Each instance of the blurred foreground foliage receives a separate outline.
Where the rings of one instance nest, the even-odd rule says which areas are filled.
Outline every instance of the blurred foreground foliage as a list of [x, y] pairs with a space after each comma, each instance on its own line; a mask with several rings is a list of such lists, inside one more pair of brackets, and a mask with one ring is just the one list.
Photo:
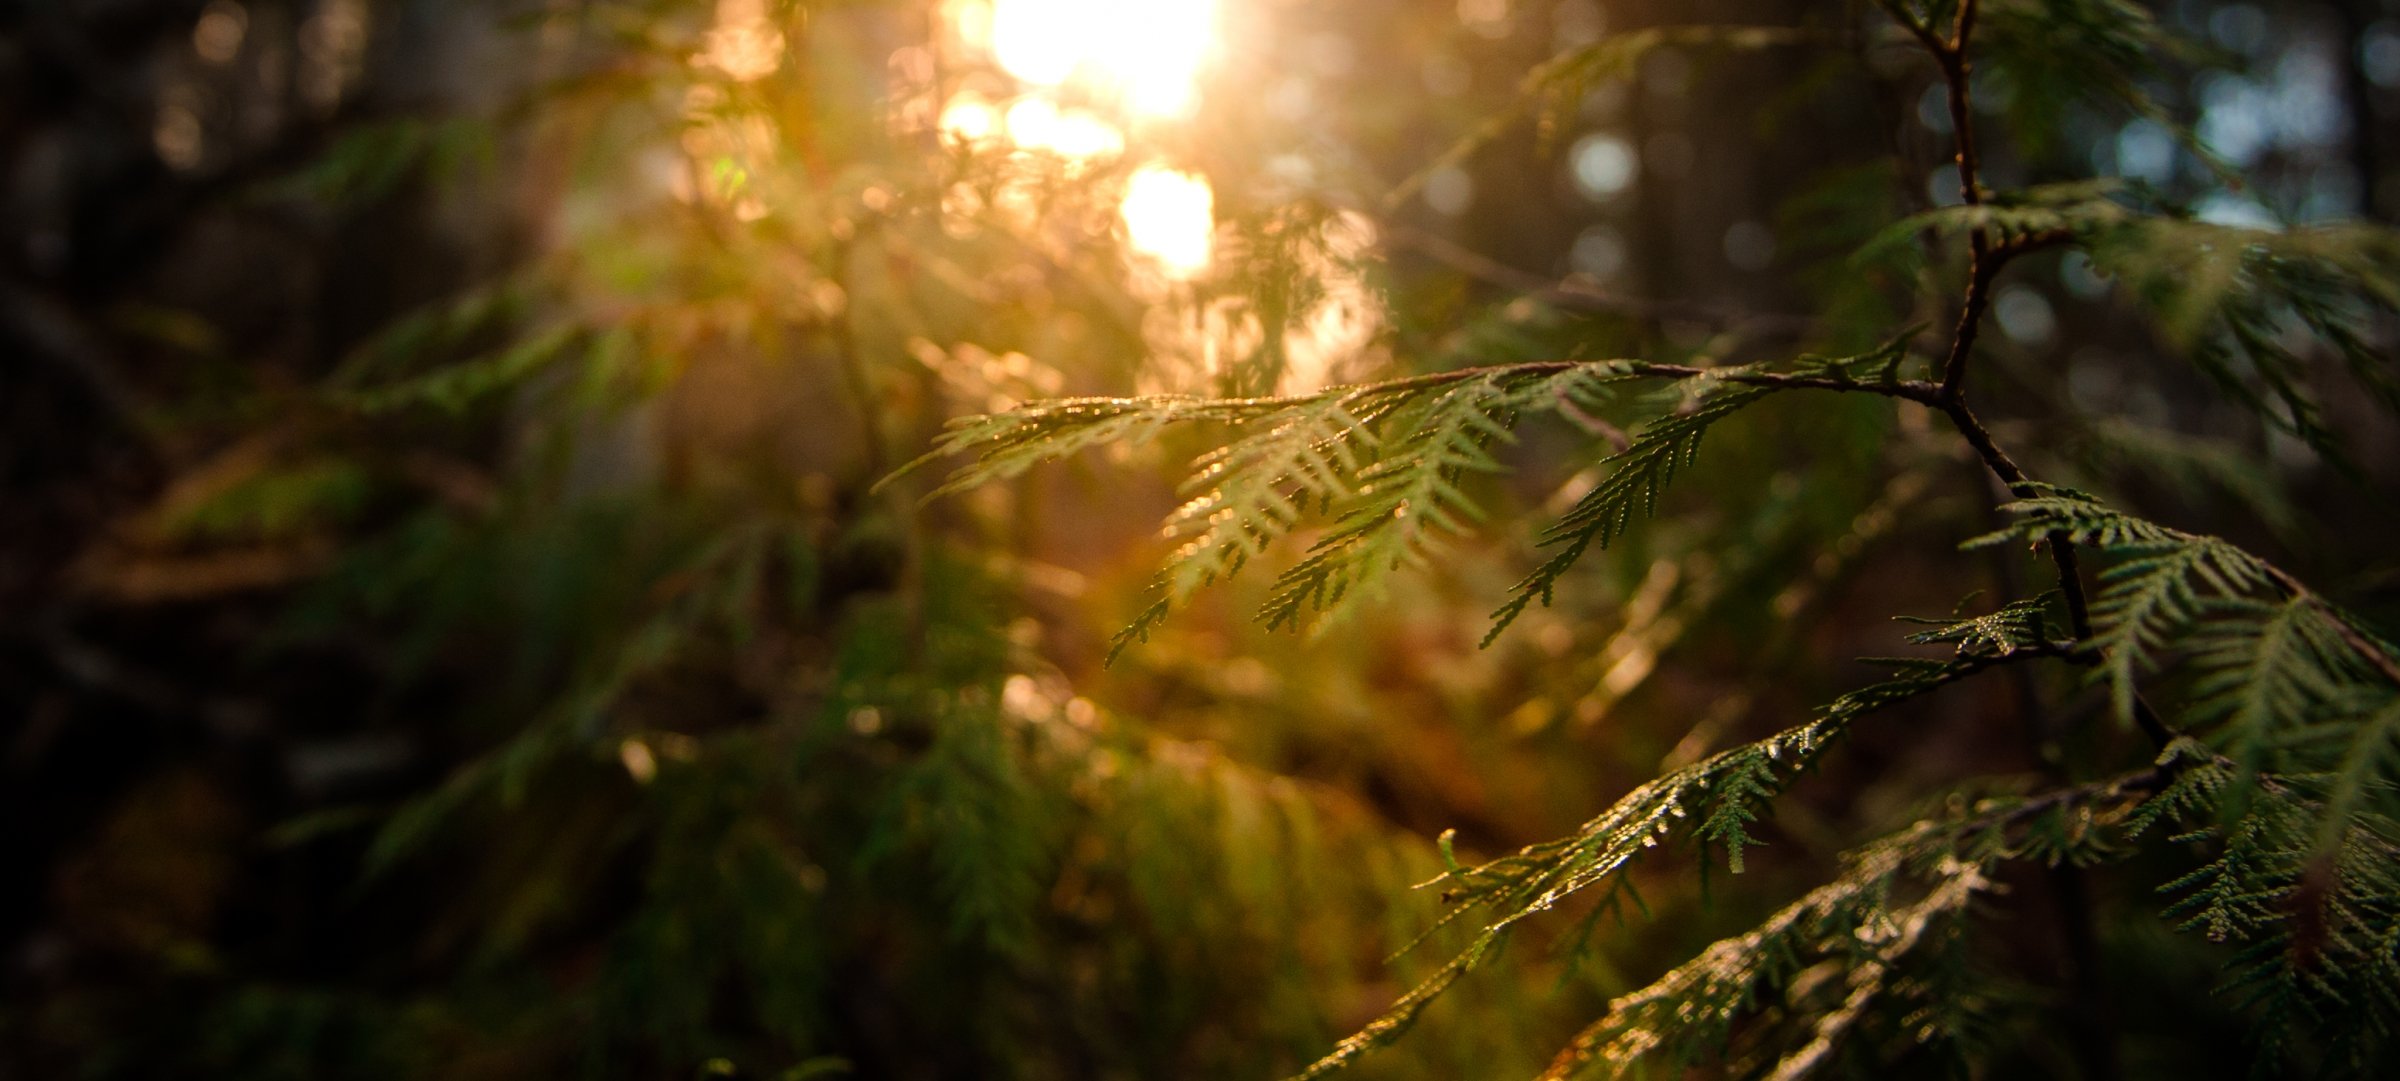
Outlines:
[[[12, 397], [6, 678], [14, 720], [11, 949], [0, 1064], [35, 1077], [1265, 1077], [1348, 1066], [1363, 1077], [1577, 1076], [1691, 1066], [1706, 1075], [2216, 1076], [2375, 1069], [2400, 1002], [2389, 801], [2400, 749], [2390, 681], [2393, 241], [2380, 225], [2221, 221], [2199, 212], [2233, 167], [2178, 124], [2181, 88], [2227, 62], [2120, 0], [1995, 0], [1983, 5], [1987, 190], [1973, 206], [1924, 206], [1943, 71], [1918, 50], [1960, 19], [1958, 4], [1749, 5], [1756, 25], [1596, 27], [1592, 11], [1405, 3], [1387, 20], [1229, 4], [1256, 37], [1182, 125], [1121, 122], [1122, 146], [1087, 155], [1023, 147], [945, 119], [960, 102], [1110, 111], [1107, 100], [1033, 95], [960, 40], [958, 3], [223, 3], [25, 16], [15, 79], [113, 61], [178, 87], [124, 145], [60, 154], [120, 187], [61, 185], [64, 256], [9, 272], [10, 334], [43, 362]], [[1687, 207], [1652, 179], [1636, 203], [1539, 182], [1642, 124], [1686, 140], [1696, 192], [1736, 174], [1771, 179], [1762, 207]], [[1214, 262], [1181, 278], [1138, 249], [1119, 206], [1145, 168], [1205, 177], [1215, 198]], [[2029, 474], [1995, 486], [1947, 426], [1943, 340], [1968, 295], [2006, 326], [1975, 353], [1977, 405]], [[1784, 252], [1734, 289], [1711, 240], [1590, 258], [1642, 230], [1776, 208]], [[2169, 133], [2180, 172], [2140, 181], [2083, 182], [2078, 137], [2132, 123]], [[1358, 81], [1416, 48], [1470, 73], [1439, 101]], [[2086, 607], [2018, 553], [2069, 544], [2099, 560]], [[29, 116], [85, 139], [99, 84], [62, 80]], [[1322, 110], [1225, 89], [1307, 68]], [[1489, 194], [1450, 221], [1419, 205], [1463, 175]], [[1962, 268], [1997, 247], [2023, 258], [2007, 290]], [[902, 466], [927, 448], [972, 455], [950, 482]], [[2135, 722], [2157, 697], [2177, 732], [2151, 747]]]

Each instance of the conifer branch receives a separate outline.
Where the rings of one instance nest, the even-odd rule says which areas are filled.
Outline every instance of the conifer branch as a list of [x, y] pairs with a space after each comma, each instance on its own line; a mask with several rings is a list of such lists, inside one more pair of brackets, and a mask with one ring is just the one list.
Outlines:
[[[1619, 997], [1554, 1060], [1540, 1081], [1566, 1081], [1592, 1075], [1616, 1077], [1649, 1064], [1674, 1072], [1726, 1054], [1740, 1022], [1781, 1004], [1806, 1017], [1798, 976], [1822, 961], [1844, 968], [1843, 993], [1803, 1028], [1807, 1039], [1780, 1056], [1769, 1076], [1794, 1079], [1810, 1076], [1835, 1052], [1864, 1007], [1878, 995], [1903, 993], [1893, 977], [1930, 933], [1967, 916], [1972, 899], [1989, 890], [1999, 865], [2022, 860], [2079, 865], [2110, 857], [2144, 801], [2171, 780], [2161, 765], [2104, 782], [2073, 787], [2026, 799], [1987, 801], [1959, 818], [1925, 820], [1852, 853], [1841, 876], [1777, 913], [1753, 931], [1720, 942], [1640, 990]], [[1929, 883], [1913, 903], [1895, 907], [1893, 897], [1913, 880]]]
[[[1964, 392], [1967, 371], [1999, 272], [2016, 256], [2068, 240], [2073, 232], [2057, 226], [2021, 231], [1995, 245], [1980, 179], [1980, 152], [1974, 128], [1969, 50], [1978, 14], [1977, 0], [1961, 0], [1949, 40], [1942, 40], [1896, 2], [1883, 5], [1924, 43], [1942, 71], [1955, 140], [1962, 204], [1969, 219], [1969, 279], [1958, 322], [1937, 385], [1934, 407], [1944, 412], [1991, 471], [2014, 491], [2023, 494], [2029, 477], [1997, 443], [1968, 404]], [[2089, 604], [2074, 546], [2062, 532], [2046, 537], [2075, 638], [2090, 641], [2093, 632]], [[2134, 700], [2125, 709], [2157, 747], [2168, 746], [2175, 734], [2148, 704]]]
[[1766, 803], [1812, 765], [1863, 717], [1995, 667], [2037, 656], [2030, 650], [2013, 655], [1977, 654], [1939, 663], [1902, 661], [1897, 677], [1846, 694], [1825, 706], [1811, 722], [1759, 742], [1728, 750], [1639, 786], [1567, 838], [1535, 845], [1475, 867], [1455, 869], [1429, 882], [1454, 906], [1434, 930], [1482, 909], [1492, 913], [1466, 948], [1293, 1080], [1303, 1081], [1328, 1075], [1404, 1035], [1431, 1002], [1500, 948], [1518, 924], [1614, 879], [1636, 856], [1680, 835], [1724, 851], [1731, 870], [1742, 871], [1741, 851], [1757, 843], [1746, 829]]
[[1906, 338], [1858, 357], [1806, 357], [1782, 372], [1755, 366], [1714, 368], [1627, 360], [1530, 362], [1462, 368], [1287, 397], [1217, 398], [1165, 395], [1142, 398], [1074, 398], [1035, 402], [1005, 413], [959, 419], [932, 451], [893, 474], [894, 479], [950, 454], [976, 456], [935, 489], [928, 499], [1015, 477], [1045, 461], [1097, 446], [1140, 443], [1176, 426], [1198, 422], [1229, 424], [1241, 435], [1198, 460], [1183, 490], [1187, 500], [1164, 524], [1166, 535], [1179, 541], [1141, 614], [1112, 641], [1111, 657], [1141, 641], [1199, 589], [1235, 574], [1312, 514], [1326, 516], [1334, 528], [1278, 580], [1261, 614], [1271, 627], [1297, 626], [1312, 613], [1327, 613], [1402, 564], [1420, 562], [1442, 538], [1463, 533], [1482, 513], [1460, 485], [1468, 474], [1501, 471], [1491, 445], [1511, 441], [1520, 414], [1566, 410], [1578, 415], [1600, 407], [1628, 380], [1668, 379], [1682, 382], [1696, 409], [1660, 417], [1610, 460], [1618, 469], [1544, 537], [1563, 549], [1523, 582], [1498, 613], [1487, 643], [1536, 600], [1547, 601], [1552, 585], [1594, 543], [1604, 548], [1639, 512], [1645, 514], [1715, 421], [1775, 392], [1798, 390], [1863, 393], [1933, 405], [1933, 385], [1899, 378]]

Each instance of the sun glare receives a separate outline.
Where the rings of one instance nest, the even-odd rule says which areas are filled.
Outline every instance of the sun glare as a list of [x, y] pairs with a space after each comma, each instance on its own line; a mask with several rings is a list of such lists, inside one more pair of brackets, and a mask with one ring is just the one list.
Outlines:
[[[993, 101], [970, 89], [946, 102], [936, 123], [946, 137], [970, 144], [994, 144], [1056, 156], [1074, 164], [1125, 159], [1137, 123], [1171, 122], [1189, 115], [1198, 102], [1199, 80], [1219, 46], [1220, 0], [947, 0], [943, 11], [960, 43], [989, 57], [1026, 91], [1012, 100]], [[1213, 194], [1205, 178], [1147, 163], [1129, 175], [1120, 212], [1131, 248], [1175, 279], [1192, 279], [1208, 266], [1214, 245]]]
[[1031, 85], [1055, 87], [1077, 78], [1089, 79], [1099, 89], [1117, 95], [1128, 112], [1139, 117], [1168, 118], [1184, 115], [1196, 101], [1198, 77], [1218, 47], [1218, 0], [994, 0], [988, 25], [989, 43], [996, 61], [1009, 73]]
[[1209, 264], [1213, 248], [1213, 193], [1205, 179], [1152, 164], [1136, 171], [1129, 179], [1120, 212], [1127, 229], [1130, 247], [1155, 259], [1172, 276], [1181, 278], [1193, 276]]

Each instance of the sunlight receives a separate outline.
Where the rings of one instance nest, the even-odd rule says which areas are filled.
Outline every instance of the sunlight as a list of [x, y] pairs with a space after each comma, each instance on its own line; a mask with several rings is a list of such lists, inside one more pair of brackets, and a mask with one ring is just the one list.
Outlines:
[[1023, 148], [1048, 151], [1070, 161], [1082, 161], [1119, 154], [1124, 150], [1124, 138], [1116, 128], [1091, 113], [1079, 110], [1061, 110], [1044, 98], [1029, 96], [1012, 105], [1005, 114], [1005, 125], [1010, 141]]
[[1209, 265], [1213, 243], [1213, 192], [1204, 178], [1155, 165], [1144, 166], [1131, 175], [1120, 211], [1132, 249], [1155, 258], [1172, 277], [1189, 278]]
[[784, 36], [771, 21], [764, 0], [718, 0], [715, 23], [706, 38], [706, 48], [696, 59], [704, 65], [716, 67], [735, 80], [743, 82], [756, 81], [780, 69], [786, 47]]
[[988, 25], [989, 45], [996, 60], [1009, 73], [1029, 84], [1053, 88], [1081, 75], [1119, 97], [1127, 111], [1137, 117], [1170, 118], [1185, 115], [1196, 101], [1198, 77], [1218, 45], [1218, 0], [994, 0]]
[[[1219, 46], [1220, 0], [946, 0], [943, 15], [967, 50], [987, 55], [1027, 91], [1013, 100], [993, 100], [970, 88], [944, 104], [936, 125], [945, 138], [961, 143], [1053, 155], [1066, 161], [1070, 174], [1088, 164], [1123, 160], [1140, 121], [1169, 122], [1188, 116], [1198, 102], [1198, 80]], [[1207, 268], [1213, 253], [1213, 192], [1204, 177], [1149, 163], [1131, 171], [1119, 211], [1131, 249], [1153, 260], [1169, 279], [1190, 280]]]

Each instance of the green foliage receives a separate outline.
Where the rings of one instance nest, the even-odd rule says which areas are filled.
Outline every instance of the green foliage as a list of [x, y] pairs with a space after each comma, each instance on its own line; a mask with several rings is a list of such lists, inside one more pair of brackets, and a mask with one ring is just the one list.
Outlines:
[[2194, 719], [2214, 731], [2230, 732], [2234, 743], [2255, 749], [2285, 742], [2273, 729], [2310, 730], [2328, 706], [2345, 706], [2398, 689], [2387, 676], [2396, 665], [2392, 650], [2359, 629], [2355, 620], [2277, 569], [2219, 538], [2187, 534], [2112, 510], [2083, 494], [2060, 491], [2010, 503], [2004, 509], [2022, 516], [2012, 527], [1969, 542], [1971, 548], [2006, 542], [2051, 543], [2054, 537], [2122, 558], [2101, 573], [2105, 586], [2092, 608], [2096, 632], [2092, 640], [2119, 717], [2132, 717], [2138, 680], [2178, 644], [2191, 650], [2203, 674], [2194, 687]]
[[[1966, 401], [1965, 373], [2001, 266], [2049, 247], [2077, 249], [2238, 404], [2331, 457], [2342, 450], [2319, 399], [2335, 373], [2396, 404], [2383, 329], [2400, 275], [2389, 232], [2364, 224], [2252, 230], [2197, 220], [2156, 193], [2104, 178], [1992, 193], [1970, 174], [1967, 202], [1895, 222], [1862, 246], [1851, 264], [1875, 274], [1916, 275], [1925, 238], [1970, 240], [1964, 325], [1937, 384], [1902, 378], [1912, 331], [1869, 353], [1773, 366], [1612, 362], [1499, 364], [1470, 354], [1465, 368], [1278, 399], [1087, 399], [1035, 404], [957, 424], [935, 453], [977, 455], [941, 491], [1015, 477], [1045, 458], [1129, 441], [1190, 420], [1224, 424], [1236, 433], [1200, 461], [1167, 533], [1182, 542], [1161, 577], [1158, 600], [1117, 645], [1145, 637], [1198, 589], [1232, 574], [1317, 516], [1326, 528], [1271, 587], [1260, 618], [1271, 630], [1333, 615], [1484, 520], [1469, 480], [1508, 471], [1520, 413], [1621, 414], [1613, 390], [1633, 378], [1675, 379], [1540, 537], [1556, 551], [1520, 582], [1495, 614], [1493, 637], [1556, 591], [1582, 557], [1620, 541], [1694, 465], [1702, 439], [1787, 389], [1870, 395], [1935, 410], [2017, 498], [2000, 509], [2015, 521], [1964, 546], [2024, 545], [2050, 556], [2058, 588], [1928, 624], [1909, 643], [1949, 649], [1948, 659], [1902, 661], [1899, 677], [1841, 696], [1807, 725], [1669, 770], [1563, 838], [1435, 877], [1449, 910], [1434, 927], [1472, 931], [1451, 958], [1300, 1076], [1322, 1077], [1396, 1041], [1530, 921], [1580, 898], [1598, 913], [1629, 893], [1628, 864], [1666, 839], [1720, 850], [1738, 874], [1774, 801], [1862, 718], [1993, 666], [2054, 664], [2093, 670], [2116, 717], [2138, 722], [2163, 752], [2149, 768], [2100, 785], [2054, 784], [2048, 794], [1968, 803], [1964, 797], [1848, 858], [1834, 876], [1745, 935], [1719, 942], [1642, 989], [1618, 996], [1553, 1062], [1546, 1079], [1721, 1064], [1730, 1075], [1794, 1078], [1930, 1055], [1967, 1074], [1992, 1068], [2007, 1007], [1976, 949], [1976, 915], [2012, 863], [2079, 870], [2200, 846], [2205, 864], [2169, 884], [2166, 915], [2217, 940], [2253, 943], [2230, 968], [2238, 1004], [2255, 1019], [2262, 1072], [2300, 1061], [2340, 1076], [2371, 1076], [2391, 1044], [2400, 867], [2390, 840], [2390, 794], [2400, 766], [2400, 653], [2300, 580], [2226, 541], [2157, 524], [2030, 478]], [[2172, 127], [2150, 86], [2178, 46], [2144, 8], [2114, 0], [1888, 3], [1879, 4], [1932, 59], [1959, 115], [1974, 116], [1970, 57], [1985, 57], [2024, 128], [2055, 131], [2068, 108], [2097, 101]], [[1518, 108], [1554, 111], [1663, 44], [1786, 44], [1797, 36], [1657, 30], [1613, 38], [1535, 69]], [[2123, 458], [2277, 507], [2273, 481], [2214, 449], [2116, 431]], [[1511, 111], [1433, 164], [1452, 165], [1520, 115]], [[2204, 822], [2161, 847], [2159, 823], [2180, 817]], [[2077, 552], [2106, 561], [2089, 596]]]
[[2073, 243], [2086, 252], [2095, 270], [2118, 281], [2126, 297], [2150, 313], [2162, 334], [2221, 388], [2271, 426], [2296, 437], [2337, 462], [2344, 460], [2344, 440], [2327, 419], [2321, 400], [2334, 379], [2347, 379], [2388, 410], [2400, 412], [2400, 376], [2371, 328], [2373, 319], [2400, 311], [2400, 233], [2379, 225], [2355, 222], [2267, 229], [2198, 221], [2117, 180], [2065, 182], [1995, 195], [1988, 203], [1940, 208], [1899, 221], [1861, 248], [1854, 261], [1863, 267], [1890, 263], [1928, 231], [1945, 236], [1982, 235], [1998, 246]]
[[1910, 1017], [1916, 1027], [1901, 1038], [1922, 1045], [1968, 1042], [1990, 996], [1975, 1000], [1973, 978], [1940, 978], [1926, 971], [1929, 959], [1964, 936], [1979, 899], [2002, 888], [1996, 878], [2008, 861], [2086, 865], [2115, 855], [2117, 825], [2140, 798], [2143, 777], [2071, 789], [2036, 798], [1988, 800], [1955, 817], [1929, 819], [1849, 854], [1838, 878], [1786, 907], [1751, 932], [1718, 942], [1656, 981], [1609, 1003], [1606, 1015], [1578, 1035], [1541, 1076], [1546, 1081], [1624, 1074], [1646, 1066], [1679, 1072], [1702, 1062], [1726, 1061], [1744, 1074], [1797, 1079], [1819, 1073], [1870, 1036], [1860, 1031]]
[[[2011, 259], [2073, 251], [2258, 424], [2339, 458], [2336, 398], [2354, 389], [2400, 413], [2388, 322], [2400, 306], [2400, 241], [2364, 223], [2246, 229], [2200, 220], [2165, 194], [2104, 177], [1995, 192], [1886, 224], [1931, 161], [1863, 166], [1791, 205], [1789, 239], [1857, 251], [1823, 286], [1827, 309], [1761, 334], [1733, 315], [1565, 289], [1492, 301], [1463, 287], [1357, 357], [1401, 355], [1389, 376], [1290, 396], [1043, 396], [1115, 388], [1273, 389], [1292, 367], [1284, 334], [1345, 275], [1376, 304], [1423, 297], [1374, 271], [1364, 197], [1241, 178], [1214, 149], [1170, 148], [1155, 160], [1210, 173], [1226, 266], [1200, 282], [1162, 280], [1124, 246], [1116, 199], [1140, 155], [1076, 159], [945, 129], [946, 95], [1006, 84], [904, 36], [886, 5], [754, 5], [771, 70], [740, 73], [694, 59], [723, 40], [649, 5], [567, 5], [552, 28], [609, 57], [558, 87], [584, 129], [551, 258], [411, 309], [356, 346], [308, 393], [247, 403], [279, 426], [134, 522], [124, 543], [175, 552], [267, 543], [334, 554], [264, 653], [345, 660], [357, 728], [412, 725], [404, 784], [323, 798], [272, 838], [325, 849], [365, 904], [407, 910], [360, 952], [374, 990], [284, 992], [273, 966], [106, 1075], [189, 1068], [269, 1075], [494, 1073], [612, 1076], [1323, 1076], [1354, 1067], [1411, 1076], [1488, 1076], [1548, 1058], [1545, 1076], [2009, 1075], [2052, 1063], [2014, 1038], [2072, 991], [2022, 956], [2048, 916], [2180, 926], [2219, 961], [2263, 1074], [2388, 1075], [2400, 1021], [2400, 655], [2360, 616], [2244, 548], [2033, 479], [2080, 452], [2123, 480], [2206, 490], [2306, 541], [2264, 448], [2064, 413], [2084, 359], [2023, 367], [1979, 324]], [[1546, 147], [1581, 118], [1592, 91], [1661, 53], [1825, 47], [1821, 77], [1885, 93], [1938, 77], [1961, 115], [2011, 118], [2019, 176], [2055, 177], [2044, 140], [2090, 104], [2182, 131], [2155, 95], [2184, 46], [2126, 0], [1884, 0], [1799, 27], [1652, 27], [1604, 37], [1532, 68], [1509, 106], [1387, 196], [1390, 207], [1531, 116]], [[1051, 567], [1083, 542], [1034, 544], [1060, 498], [1025, 480], [1044, 462], [1205, 439], [1171, 498], [1149, 602], [1107, 651], [1141, 671], [1086, 672], [1103, 633], [1050, 609], [1118, 586], [1112, 567]], [[532, 133], [405, 120], [364, 125], [269, 195], [331, 210], [384, 202]], [[1882, 680], [1833, 696], [1845, 612], [1886, 591], [1932, 606], [1962, 591], [1988, 569], [2002, 595], [1919, 621]], [[1509, 581], [1474, 672], [1427, 645], [1492, 605], [1414, 606], [1402, 634], [1341, 639], [1391, 594]], [[1673, 856], [1740, 876], [1740, 893], [1659, 905], [1658, 934], [1594, 950], [1596, 922], [1643, 902]], [[1567, 926], [1560, 994], [1529, 1004], [1493, 973], [1512, 938]], [[1408, 783], [1468, 790], [1443, 805], [1496, 859], [1395, 826]], [[1996, 531], [1932, 489], [1960, 478], [1957, 436], [2013, 499]], [[1621, 797], [1596, 814], [1534, 766], [1485, 770], [1486, 757], [1595, 765]], [[1157, 315], [1258, 334], [1180, 371]], [[1252, 586], [1261, 631], [1176, 621], [1204, 591]], [[1300, 628], [1354, 652], [1265, 663], [1241, 636]], [[960, 457], [928, 498], [991, 489], [928, 513], [890, 497], [894, 478]], [[92, 666], [68, 633], [35, 644], [131, 700], [174, 697]], [[156, 951], [199, 986], [251, 964], [174, 945]], [[2005, 667], [2012, 690], [1945, 713], [1934, 692]], [[1532, 535], [1543, 555], [1528, 571], [1473, 549], [1475, 535]], [[1387, 704], [1393, 683], [1459, 727], [1425, 739]], [[585, 173], [656, 157], [674, 183], [598, 185]], [[1964, 313], [1937, 372], [1908, 323]], [[1663, 959], [1728, 909], [1752, 930]], [[1368, 770], [1349, 756], [1367, 743], [1401, 746], [1408, 769]], [[1806, 722], [1765, 737], [1756, 719], [1828, 696]], [[1614, 722], [1640, 711], [1690, 728], [1677, 739]], [[1555, 517], [1538, 532], [1491, 520], [1524, 505]], [[240, 730], [246, 698], [193, 714]], [[2030, 589], [2010, 548], [2046, 557]], [[1367, 1057], [1411, 1034], [1412, 1062]], [[1672, 649], [1707, 658], [1651, 679]], [[1903, 541], [1942, 561], [1881, 560]], [[2125, 889], [2072, 892], [2086, 869]], [[1413, 949], [1368, 972], [1386, 937]]]
[[2388, 347], [2378, 345], [2368, 328], [2371, 318], [2400, 311], [2400, 233], [2374, 224], [2354, 223], [2273, 229], [2244, 228], [2157, 216], [2131, 221], [2095, 236], [2089, 248], [2095, 268], [2120, 280], [2131, 296], [2150, 310], [2165, 335], [2185, 351], [2216, 384], [2269, 423], [2339, 461], [2344, 443], [2321, 406], [2334, 368], [2388, 410], [2400, 411], [2400, 373], [2395, 373]]
[[2007, 659], [2024, 650], [2055, 649], [2061, 639], [2051, 620], [2056, 598], [2053, 594], [2008, 603], [1992, 613], [1955, 620], [1907, 618], [1903, 621], [1931, 625], [1934, 629], [1910, 635], [1908, 641], [1914, 644], [1951, 644], [1959, 656]]
[[[2379, 1076], [2393, 1065], [2391, 1042], [2400, 1019], [2400, 970], [2392, 947], [2400, 941], [2400, 913], [2391, 900], [2400, 886], [2400, 854], [2391, 817], [2330, 810], [2305, 780], [2255, 779], [2230, 760], [2190, 752], [2173, 785], [2144, 810], [2143, 826], [2184, 816], [2202, 823], [2176, 840], [2207, 845], [2215, 854], [2204, 865], [2160, 888], [2172, 900], [2165, 914], [2214, 941], [2240, 944], [2222, 989], [2257, 1015], [2263, 1063], [2312, 1059], [2316, 1069], [2335, 1076]], [[2392, 723], [2386, 712], [2373, 726], [2386, 736]]]
[[1172, 396], [1035, 403], [1009, 413], [958, 421], [929, 458], [966, 452], [979, 456], [936, 489], [937, 496], [1017, 475], [1042, 460], [1087, 448], [1147, 438], [1176, 423], [1212, 421], [1235, 425], [1242, 435], [1196, 461], [1182, 491], [1187, 501], [1166, 520], [1165, 535], [1179, 543], [1159, 577], [1159, 600], [1116, 640], [1118, 651], [1142, 639], [1198, 589], [1236, 573], [1312, 514], [1325, 514], [1334, 525], [1301, 562], [1280, 576], [1262, 614], [1272, 627], [1297, 623], [1307, 612], [1329, 610], [1399, 566], [1423, 561], [1444, 537], [1462, 532], [1482, 515], [1464, 486], [1470, 475], [1503, 469], [1491, 448], [1514, 440], [1513, 429], [1524, 413], [1596, 409], [1611, 399], [1611, 387], [1634, 371], [1625, 363], [1535, 363], [1439, 374], [1366, 387], [1341, 387], [1298, 398], [1200, 399]]
[[1680, 380], [1661, 395], [1667, 407], [1601, 464], [1614, 467], [1540, 539], [1562, 550], [1520, 583], [1485, 638], [1487, 644], [1537, 600], [1548, 604], [1559, 579], [1593, 546], [1605, 548], [1639, 516], [1654, 513], [1663, 490], [1696, 455], [1702, 437], [1714, 423], [1780, 391], [1793, 388], [1898, 390], [1905, 346], [1897, 342], [1864, 355], [1840, 358], [1806, 357], [1778, 372], [1754, 366], [1707, 370], [1654, 366], [1629, 361], [1539, 362], [1472, 369], [1329, 390], [1298, 398], [1204, 399], [1179, 396], [1038, 402], [1007, 413], [957, 420], [933, 452], [908, 468], [956, 453], [978, 456], [935, 489], [936, 496], [1006, 479], [1062, 454], [1145, 439], [1179, 422], [1212, 421], [1234, 425], [1244, 433], [1196, 462], [1183, 490], [1188, 501], [1166, 520], [1165, 535], [1180, 542], [1161, 574], [1158, 600], [1115, 640], [1117, 651], [1142, 639], [1198, 589], [1237, 572], [1313, 513], [1325, 514], [1331, 527], [1302, 560], [1279, 576], [1260, 616], [1271, 627], [1289, 626], [1371, 592], [1385, 573], [1424, 560], [1443, 538], [1458, 535], [1483, 516], [1463, 484], [1471, 474], [1505, 471], [1492, 448], [1510, 442], [1522, 415], [1549, 411], [1580, 418], [1612, 401], [1617, 383], [1665, 375]]
[[1445, 921], [1476, 917], [1481, 926], [1467, 948], [1299, 1076], [1323, 1077], [1404, 1035], [1436, 998], [1498, 950], [1517, 926], [1619, 876], [1635, 858], [1680, 834], [1724, 850], [1730, 869], [1740, 874], [1744, 849], [1758, 843], [1747, 830], [1763, 806], [1835, 744], [1859, 718], [1942, 687], [1981, 669], [1980, 663], [1912, 664], [1897, 678], [1849, 693], [1824, 708], [1812, 722], [1762, 741], [1729, 750], [1639, 786], [1567, 838], [1536, 845], [1482, 865], [1453, 869], [1425, 885], [1440, 888], [1452, 908]]

